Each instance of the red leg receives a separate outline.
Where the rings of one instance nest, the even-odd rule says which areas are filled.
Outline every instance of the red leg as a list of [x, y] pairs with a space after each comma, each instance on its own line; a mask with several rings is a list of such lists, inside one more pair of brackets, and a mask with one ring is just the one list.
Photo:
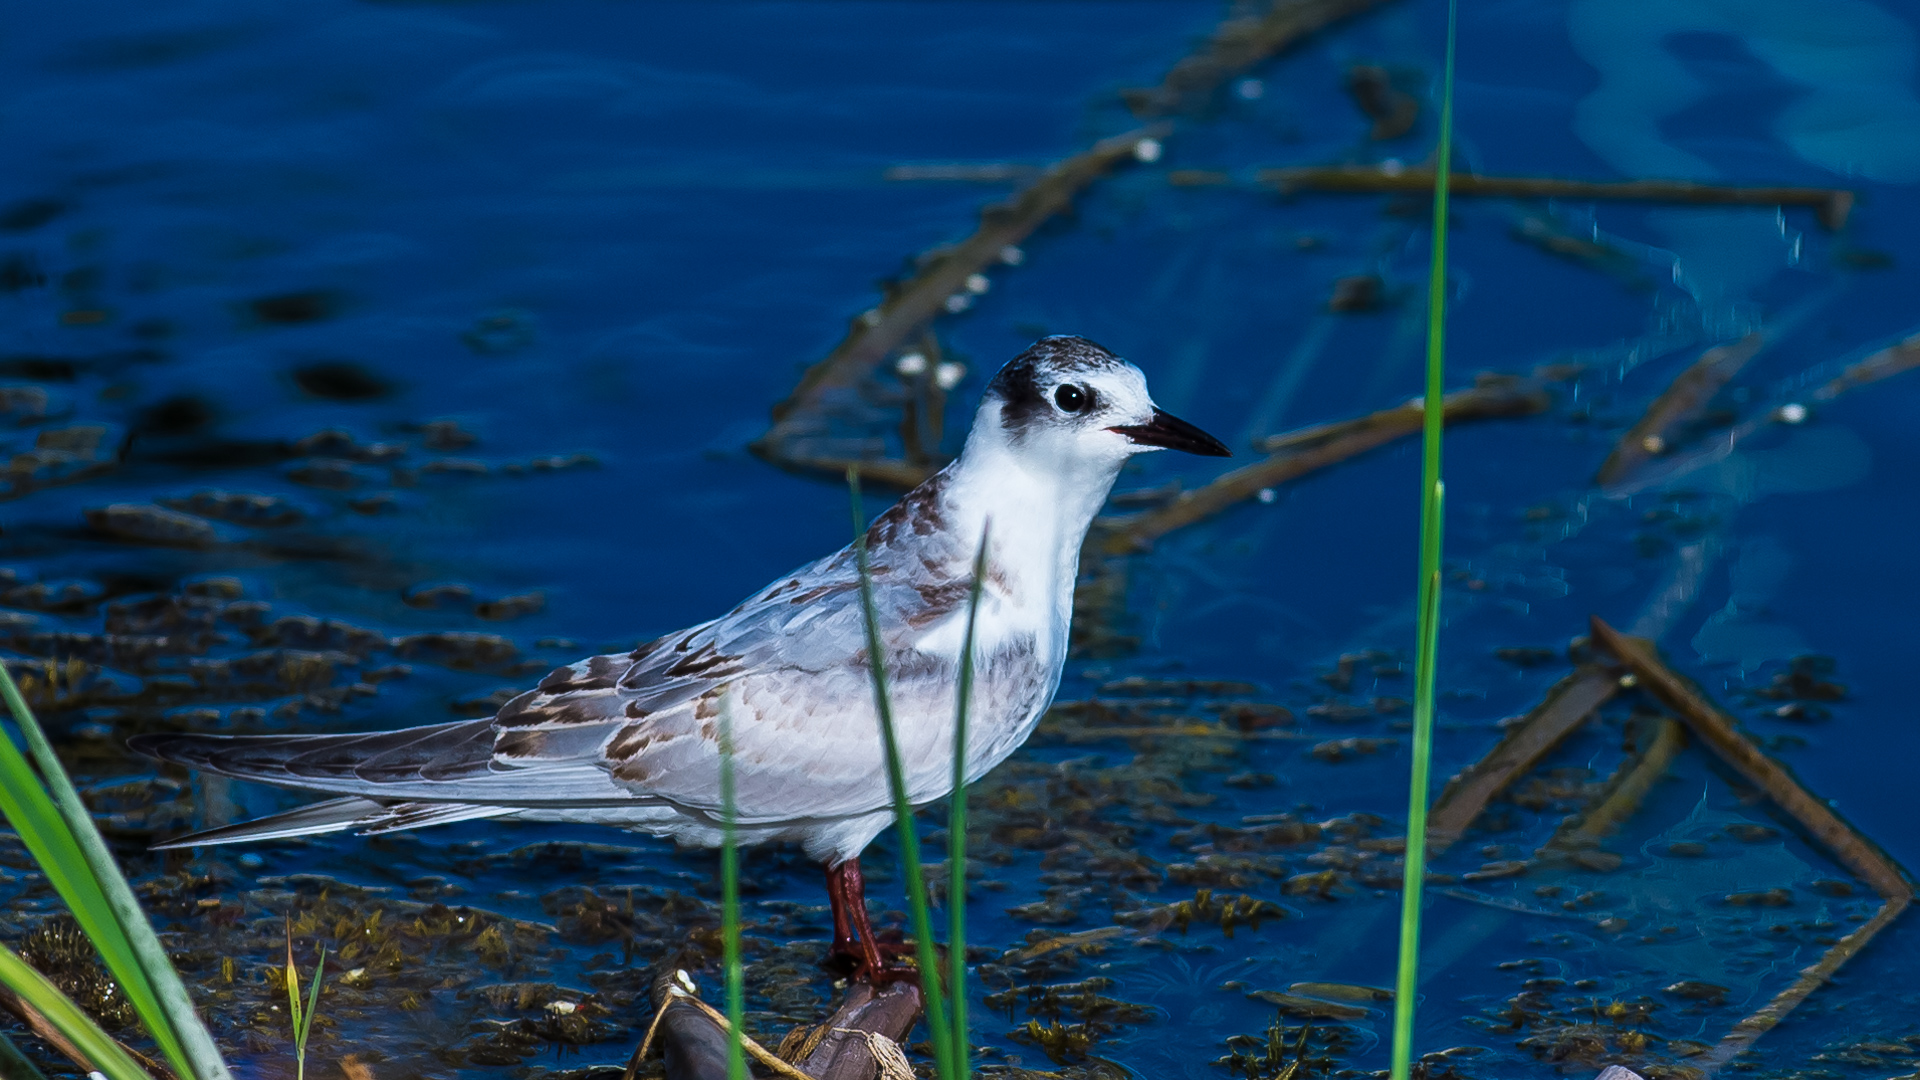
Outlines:
[[870, 924], [864, 896], [864, 878], [857, 858], [827, 868], [827, 886], [834, 925], [834, 938], [829, 955], [830, 959], [847, 959], [853, 962], [852, 978], [877, 983], [916, 978], [918, 973], [912, 969], [889, 966]]

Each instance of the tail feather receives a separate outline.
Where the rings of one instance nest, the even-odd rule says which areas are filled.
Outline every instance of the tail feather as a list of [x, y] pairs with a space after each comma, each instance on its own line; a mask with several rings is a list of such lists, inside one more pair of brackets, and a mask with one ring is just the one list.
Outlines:
[[[493, 720], [479, 719], [373, 733], [273, 735], [226, 735], [187, 733], [146, 733], [129, 738], [128, 747], [139, 754], [194, 769], [272, 785], [358, 798], [373, 806], [424, 804], [502, 808], [494, 811], [444, 812], [467, 817], [509, 813], [511, 809], [547, 806], [627, 806], [647, 798], [616, 782], [598, 757], [584, 752], [574, 761], [502, 762], [495, 758]], [[410, 821], [426, 813], [418, 810], [405, 817]], [[382, 825], [381, 831], [410, 826]]]
[[240, 736], [182, 733], [151, 733], [132, 736], [127, 745], [137, 753], [194, 768], [262, 782], [314, 789], [369, 786], [382, 784], [456, 781], [486, 775], [493, 756], [493, 732], [491, 718], [440, 724], [388, 732], [324, 735], [270, 735]]
[[362, 836], [513, 813], [513, 807], [453, 803], [387, 802], [358, 797], [346, 797], [322, 801], [274, 815], [194, 833], [152, 845], [157, 850], [282, 839], [351, 830]]

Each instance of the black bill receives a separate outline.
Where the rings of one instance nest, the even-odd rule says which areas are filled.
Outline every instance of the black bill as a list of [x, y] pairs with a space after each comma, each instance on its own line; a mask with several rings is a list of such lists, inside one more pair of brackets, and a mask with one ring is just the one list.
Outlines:
[[1156, 408], [1150, 421], [1143, 425], [1115, 426], [1109, 429], [1122, 434], [1136, 444], [1173, 449], [1204, 456], [1233, 456], [1225, 444], [1196, 426]]

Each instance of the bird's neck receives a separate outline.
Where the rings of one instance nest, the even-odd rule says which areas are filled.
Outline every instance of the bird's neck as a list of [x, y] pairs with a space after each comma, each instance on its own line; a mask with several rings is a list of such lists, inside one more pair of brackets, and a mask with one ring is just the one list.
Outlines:
[[1091, 522], [1104, 504], [1118, 474], [1119, 463], [1061, 471], [1053, 462], [1033, 461], [999, 439], [973, 437], [950, 470], [945, 496], [948, 520], [968, 551], [975, 550], [983, 530], [990, 530], [994, 581], [1015, 594], [1010, 599], [1034, 615], [1044, 614], [1063, 644], [1081, 547]]

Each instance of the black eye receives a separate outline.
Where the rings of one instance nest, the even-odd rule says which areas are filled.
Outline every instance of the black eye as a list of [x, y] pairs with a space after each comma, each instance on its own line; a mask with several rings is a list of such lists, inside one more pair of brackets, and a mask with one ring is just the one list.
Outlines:
[[1088, 396], [1080, 387], [1070, 384], [1059, 386], [1054, 395], [1055, 402], [1062, 411], [1069, 413], [1077, 413], [1086, 407]]

